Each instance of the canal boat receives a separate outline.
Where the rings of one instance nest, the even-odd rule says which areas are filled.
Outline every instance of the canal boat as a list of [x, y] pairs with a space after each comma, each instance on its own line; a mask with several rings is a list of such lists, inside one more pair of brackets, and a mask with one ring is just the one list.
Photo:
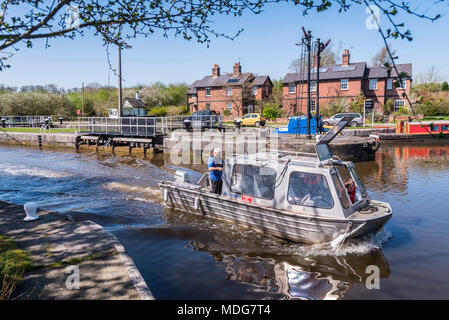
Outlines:
[[[355, 169], [351, 161], [343, 161], [331, 153], [329, 144], [351, 121], [353, 117], [344, 117], [315, 144], [316, 153], [309, 153], [274, 151], [263, 151], [252, 154], [239, 154], [226, 158], [224, 162], [222, 191], [220, 195], [211, 192], [209, 179], [207, 172], [196, 182], [190, 181], [187, 172], [177, 171], [175, 181], [165, 181], [159, 183], [166, 205], [206, 217], [216, 218], [240, 224], [284, 239], [307, 244], [328, 243], [337, 248], [347, 239], [359, 237], [375, 232], [384, 226], [392, 216], [392, 209], [388, 203], [371, 199]], [[353, 204], [342, 180], [345, 176], [352, 179], [355, 184], [357, 194]]]
[[434, 121], [415, 121], [413, 122], [397, 121], [396, 128], [396, 133], [399, 134], [415, 135], [424, 136], [449, 136], [449, 121], [445, 120], [436, 120]]

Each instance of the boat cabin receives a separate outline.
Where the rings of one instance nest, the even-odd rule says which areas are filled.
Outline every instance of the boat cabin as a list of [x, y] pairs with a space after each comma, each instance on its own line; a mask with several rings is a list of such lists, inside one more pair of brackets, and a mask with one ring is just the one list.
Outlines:
[[[370, 198], [351, 161], [342, 161], [331, 153], [328, 145], [346, 126], [352, 120], [351, 116], [347, 119], [343, 119], [318, 142], [316, 146], [317, 154], [282, 151], [272, 152], [263, 152], [247, 155], [235, 155], [225, 160], [223, 174], [223, 186], [221, 196], [260, 206], [315, 216], [345, 219], [369, 203]], [[345, 182], [349, 179], [353, 180], [356, 190], [353, 204], [345, 187]], [[206, 173], [198, 184], [204, 185]]]
[[[275, 209], [323, 217], [340, 218], [346, 218], [365, 205], [370, 199], [352, 163], [336, 160], [335, 163], [322, 165], [317, 156], [285, 152], [279, 153], [262, 153], [250, 155], [237, 155], [225, 160], [222, 196], [265, 207], [270, 207]], [[352, 178], [358, 191], [354, 203], [352, 203], [344, 185], [345, 178]]]

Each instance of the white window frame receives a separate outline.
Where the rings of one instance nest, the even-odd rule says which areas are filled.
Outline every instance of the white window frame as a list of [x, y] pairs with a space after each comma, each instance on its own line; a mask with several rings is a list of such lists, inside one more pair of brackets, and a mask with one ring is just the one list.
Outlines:
[[317, 82], [315, 81], [311, 81], [310, 84], [310, 90], [313, 92], [317, 91]]
[[257, 86], [253, 86], [252, 89], [252, 95], [255, 96], [257, 95]]
[[209, 87], [205, 88], [205, 93], [206, 97], [210, 97], [211, 95], [211, 89], [212, 88]]
[[378, 80], [376, 79], [370, 79], [369, 82], [369, 90], [373, 91], [377, 90], [377, 88]]
[[227, 110], [231, 111], [232, 114], [233, 108], [233, 104], [232, 103], [228, 103], [227, 106]]
[[[294, 84], [289, 84], [289, 94], [293, 94], [296, 93], [296, 85]], [[290, 89], [294, 88], [293, 89], [293, 90]]]
[[[394, 103], [394, 112], [398, 111], [401, 108], [405, 107], [405, 100], [401, 99], [397, 99], [399, 100], [395, 100]], [[400, 105], [397, 104], [397, 102], [400, 102]]]
[[232, 87], [227, 87], [226, 90], [226, 95], [228, 96], [232, 96]]
[[210, 111], [211, 110], [211, 106], [208, 102], [206, 105], [206, 110]]
[[393, 88], [393, 80], [392, 78], [388, 78], [387, 81], [387, 90], [392, 90]]
[[[340, 88], [342, 91], [346, 91], [349, 90], [349, 79], [341, 79], [340, 84]], [[346, 86], [345, 87], [342, 85], [346, 84]]]

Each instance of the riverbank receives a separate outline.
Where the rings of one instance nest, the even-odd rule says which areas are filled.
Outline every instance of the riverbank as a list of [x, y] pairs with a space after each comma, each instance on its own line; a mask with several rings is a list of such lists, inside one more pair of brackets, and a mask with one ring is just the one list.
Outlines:
[[27, 269], [22, 281], [16, 289], [12, 297], [14, 299], [27, 299], [50, 300], [58, 299], [103, 300], [114, 300], [118, 299], [131, 300], [152, 300], [154, 297], [131, 259], [126, 252], [126, 250], [114, 236], [92, 221], [73, 221], [73, 218], [46, 211], [38, 210], [39, 219], [31, 222], [23, 222], [25, 214], [22, 206], [0, 201], [0, 233], [17, 242], [17, 248], [26, 252], [31, 261], [31, 265]]

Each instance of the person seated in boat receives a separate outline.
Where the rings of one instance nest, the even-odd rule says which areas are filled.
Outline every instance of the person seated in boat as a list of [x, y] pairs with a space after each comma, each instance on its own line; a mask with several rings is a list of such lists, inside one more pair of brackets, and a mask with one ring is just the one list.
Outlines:
[[354, 179], [348, 178], [350, 179], [346, 180], [345, 185], [346, 190], [350, 198], [352, 204], [360, 200], [361, 199], [361, 195], [357, 188], [356, 187], [355, 182], [352, 180]]
[[308, 173], [292, 173], [288, 196], [288, 199], [290, 203], [301, 205], [325, 208], [332, 207], [332, 198], [326, 180], [321, 175]]
[[208, 167], [210, 179], [211, 183], [212, 193], [221, 194], [222, 190], [222, 181], [223, 161], [221, 157], [221, 149], [217, 148], [215, 148], [209, 158], [208, 163]]

